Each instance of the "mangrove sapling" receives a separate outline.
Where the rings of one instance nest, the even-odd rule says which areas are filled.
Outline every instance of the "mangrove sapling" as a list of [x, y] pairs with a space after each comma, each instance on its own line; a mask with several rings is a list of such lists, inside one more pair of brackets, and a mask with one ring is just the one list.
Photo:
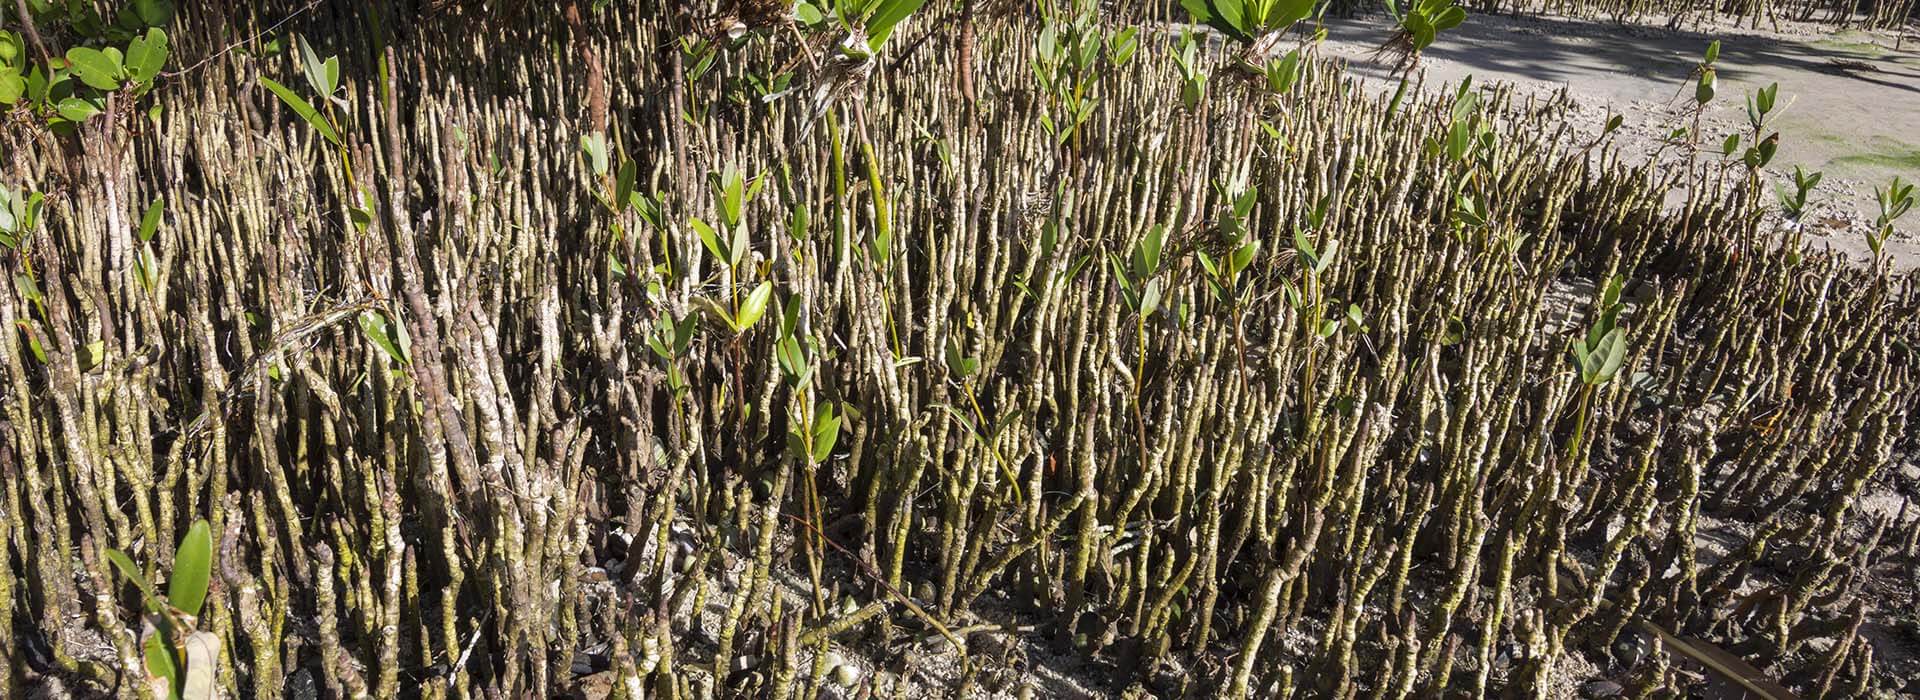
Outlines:
[[1396, 71], [1405, 74], [1417, 67], [1423, 52], [1433, 44], [1441, 33], [1460, 25], [1467, 17], [1466, 11], [1453, 0], [1414, 0], [1403, 13], [1395, 0], [1386, 0], [1387, 13], [1396, 21], [1397, 29], [1375, 52], [1394, 57]]
[[1916, 202], [1916, 197], [1913, 184], [1896, 175], [1887, 185], [1875, 188], [1875, 200], [1879, 210], [1872, 227], [1865, 235], [1877, 267], [1885, 261], [1884, 243], [1893, 236], [1895, 223], [1911, 211]]
[[262, 74], [258, 79], [259, 84], [267, 88], [334, 148], [347, 188], [345, 200], [348, 218], [354, 230], [364, 233], [372, 223], [376, 207], [372, 190], [362, 190], [356, 179], [345, 130], [335, 110], [350, 110], [350, 104], [339, 94], [343, 88], [339, 58], [335, 55], [320, 60], [303, 36], [296, 34], [295, 41], [299, 48], [300, 70], [308, 85], [319, 99], [320, 109], [286, 86]]
[[1179, 96], [1183, 108], [1188, 112], [1195, 112], [1205, 94], [1209, 74], [1202, 69], [1197, 53], [1198, 45], [1194, 31], [1188, 30], [1182, 33], [1180, 42], [1169, 50], [1176, 64], [1182, 81]]
[[1297, 23], [1314, 15], [1319, 0], [1180, 0], [1193, 23], [1208, 25], [1240, 44], [1242, 64], [1260, 71], [1276, 51], [1287, 30]]
[[[1667, 146], [1678, 146], [1687, 150], [1689, 162], [1698, 155], [1702, 135], [1701, 123], [1708, 105], [1717, 94], [1717, 74], [1716, 63], [1720, 55], [1721, 47], [1720, 39], [1710, 43], [1686, 80], [1674, 95], [1677, 100], [1684, 92], [1689, 84], [1693, 87], [1687, 113], [1688, 126], [1677, 127], [1669, 133], [1660, 150], [1656, 151], [1653, 157], [1657, 159]], [[1738, 144], [1737, 139], [1724, 146], [1729, 154]]]
[[[1327, 273], [1337, 258], [1340, 248], [1338, 239], [1327, 238], [1317, 248], [1307, 231], [1296, 229], [1294, 233], [1294, 259], [1301, 267], [1300, 283], [1296, 286], [1290, 279], [1283, 282], [1286, 298], [1302, 328], [1308, 335], [1325, 343], [1346, 324], [1361, 326], [1357, 307], [1349, 307], [1347, 318], [1337, 318], [1332, 310], [1338, 306], [1330, 300], [1326, 289]], [[1300, 428], [1302, 436], [1313, 436], [1318, 428], [1324, 401], [1317, 371], [1321, 354], [1309, 350], [1302, 366], [1300, 388]], [[1317, 215], [1311, 224], [1321, 223]]]
[[[0, 247], [16, 260], [19, 268], [10, 281], [16, 292], [37, 309], [42, 319], [48, 318], [47, 311], [43, 302], [31, 250], [45, 198], [43, 193], [26, 190], [16, 191], [0, 185]], [[14, 322], [24, 335], [30, 352], [42, 363], [46, 362], [45, 350], [35, 330], [36, 324], [29, 313], [27, 318], [18, 319]]]
[[778, 339], [775, 344], [776, 358], [794, 395], [789, 418], [788, 451], [804, 456], [805, 489], [801, 494], [804, 517], [810, 526], [805, 538], [809, 575], [812, 579], [813, 613], [817, 618], [825, 615], [827, 605], [821, 580], [823, 554], [819, 537], [826, 527], [823, 517], [824, 507], [819, 495], [818, 470], [831, 456], [845, 416], [837, 414], [833, 404], [815, 399], [814, 381], [819, 343], [807, 330], [811, 325], [803, 322], [804, 298], [798, 294], [783, 304]]
[[1146, 384], [1147, 324], [1150, 317], [1159, 310], [1162, 299], [1162, 282], [1158, 276], [1166, 228], [1157, 224], [1148, 228], [1145, 234], [1134, 246], [1125, 263], [1116, 256], [1109, 254], [1114, 279], [1119, 283], [1123, 301], [1134, 315], [1136, 340], [1134, 369], [1129, 373], [1133, 392], [1133, 409], [1136, 423], [1137, 457], [1145, 472], [1150, 459], [1145, 416], [1143, 405]]
[[1275, 95], [1285, 95], [1291, 92], [1301, 73], [1302, 54], [1300, 49], [1294, 49], [1278, 59], [1271, 60], [1261, 67], [1262, 74], [1265, 79], [1267, 91]]
[[161, 596], [129, 556], [110, 548], [104, 553], [115, 568], [139, 589], [145, 613], [142, 618], [141, 644], [146, 687], [156, 700], [213, 700], [217, 693], [215, 676], [221, 645], [219, 637], [210, 632], [197, 629], [198, 617], [206, 600], [212, 569], [212, 539], [210, 525], [204, 519], [195, 522], [175, 549], [173, 568], [167, 579], [167, 592]]
[[1793, 190], [1790, 194], [1785, 187], [1777, 187], [1776, 192], [1783, 215], [1787, 220], [1796, 224], [1801, 222], [1809, 215], [1815, 202], [1811, 201], [1811, 194], [1823, 178], [1822, 171], [1806, 173], [1801, 166], [1795, 165], [1792, 177]]
[[1609, 141], [1613, 134], [1615, 134], [1624, 123], [1624, 115], [1612, 112], [1605, 121], [1599, 134], [1585, 146], [1581, 150], [1583, 154], [1591, 152], [1596, 148]]
[[1783, 185], [1776, 185], [1775, 193], [1788, 233], [1782, 247], [1791, 262], [1797, 263], [1804, 257], [1803, 244], [1807, 218], [1818, 204], [1810, 197], [1824, 176], [1820, 170], [1807, 174], [1800, 165], [1795, 165], [1792, 177], [1793, 190], [1789, 192]]
[[[1481, 101], [1479, 93], [1472, 91], [1472, 79], [1469, 75], [1456, 90], [1445, 138], [1428, 140], [1428, 151], [1452, 164], [1456, 174], [1451, 187], [1452, 208], [1449, 226], [1464, 240], [1478, 240], [1467, 236], [1485, 231], [1492, 215], [1489, 193], [1495, 189], [1485, 181], [1495, 169], [1493, 159], [1497, 153], [1497, 137], [1488, 120], [1480, 111]], [[1521, 240], [1511, 239], [1503, 240], [1510, 252], [1517, 252]]]
[[[1601, 295], [1594, 305], [1594, 319], [1585, 333], [1569, 342], [1568, 355], [1577, 372], [1576, 379], [1579, 383], [1573, 406], [1573, 429], [1558, 463], [1549, 470], [1547, 487], [1533, 491], [1537, 497], [1521, 509], [1520, 522], [1533, 522], [1540, 508], [1547, 508], [1549, 514], [1557, 507], [1556, 495], [1564, 488], [1572, 489], [1585, 465], [1589, 448], [1588, 429], [1595, 396], [1600, 387], [1613, 380], [1627, 360], [1626, 332], [1617, 319], [1623, 307], [1621, 296], [1624, 279], [1614, 275], [1601, 287]], [[1541, 564], [1547, 595], [1556, 595], [1563, 533], [1559, 517], [1549, 517], [1548, 549]]]
[[[718, 316], [738, 333], [743, 325], [731, 320], [738, 314], [740, 303], [738, 289], [749, 271], [744, 268], [748, 255], [753, 252], [745, 219], [746, 211], [758, 194], [765, 181], [765, 177], [755, 177], [749, 184], [743, 174], [731, 168], [710, 175], [710, 184], [718, 220], [712, 224], [697, 216], [689, 218], [689, 223], [703, 246], [720, 269], [720, 296], [725, 302]], [[596, 171], [606, 173], [604, 157], [596, 157]], [[697, 277], [697, 267], [688, 272]]]
[[1099, 87], [1108, 70], [1125, 64], [1137, 48], [1137, 28], [1128, 28], [1109, 35], [1100, 28], [1096, 6], [1085, 0], [1076, 0], [1071, 18], [1062, 20], [1051, 11], [1045, 11], [1045, 25], [1036, 39], [1036, 55], [1032, 63], [1032, 75], [1048, 101], [1039, 114], [1040, 126], [1060, 144], [1072, 143], [1076, 153], [1083, 143], [1077, 136], [1081, 126], [1093, 115], [1102, 98]]
[[[1741, 161], [1747, 168], [1752, 184], [1757, 185], [1758, 172], [1769, 164], [1777, 150], [1780, 133], [1762, 136], [1771, 120], [1777, 116], [1776, 108], [1779, 83], [1771, 83], [1747, 98], [1748, 138], [1751, 144], [1742, 152]], [[1790, 99], [1789, 104], [1781, 106], [1779, 111], [1783, 111], [1792, 104]]]

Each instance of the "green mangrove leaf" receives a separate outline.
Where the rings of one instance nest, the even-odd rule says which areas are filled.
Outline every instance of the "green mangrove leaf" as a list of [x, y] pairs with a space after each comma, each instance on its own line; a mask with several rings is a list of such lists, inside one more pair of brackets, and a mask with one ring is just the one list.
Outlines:
[[743, 225], [735, 224], [732, 228], [732, 239], [728, 246], [728, 264], [732, 267], [739, 267], [751, 249], [748, 236], [748, 228]]
[[110, 91], [116, 90], [120, 87], [123, 68], [120, 61], [114, 59], [113, 54], [87, 47], [74, 47], [67, 50], [66, 57], [71, 67], [72, 73], [87, 85], [99, 90]]
[[329, 79], [325, 62], [320, 59], [303, 35], [295, 34], [295, 42], [299, 50], [302, 71], [304, 76], [315, 93], [323, 97], [331, 96], [335, 86]]
[[105, 553], [108, 559], [120, 573], [131, 581], [141, 590], [144, 599], [150, 606], [153, 600], [154, 592], [151, 584], [146, 577], [127, 555], [115, 549], [108, 549]]
[[923, 5], [926, 0], [879, 0], [877, 7], [865, 22], [865, 32], [868, 38], [868, 46], [871, 51], [877, 53], [885, 43], [895, 28]]
[[375, 345], [392, 359], [403, 365], [410, 363], [403, 344], [397, 337], [398, 324], [394, 324], [385, 314], [372, 310], [361, 312], [358, 318], [358, 322], [363, 332]]
[[1326, 242], [1324, 250], [1314, 264], [1314, 270], [1317, 274], [1323, 272], [1332, 265], [1336, 258], [1340, 248], [1338, 239], [1331, 239]]
[[1695, 97], [1697, 103], [1704, 105], [1713, 99], [1716, 93], [1716, 75], [1713, 69], [1709, 68], [1702, 71], [1697, 83]]
[[203, 519], [195, 522], [177, 548], [173, 570], [169, 576], [168, 602], [175, 608], [189, 615], [198, 615], [205, 599], [209, 584], [212, 561], [212, 539], [208, 522]]
[[157, 230], [164, 207], [164, 197], [154, 199], [143, 214], [139, 228], [138, 236], [141, 241], [150, 241]]
[[157, 690], [163, 687], [171, 693], [177, 692], [179, 685], [179, 672], [171, 649], [160, 633], [156, 632], [147, 636], [143, 643], [143, 654], [147, 671], [151, 679], [150, 686]]
[[1188, 12], [1193, 22], [1207, 25], [1234, 39], [1242, 41], [1251, 41], [1253, 38], [1243, 0], [1181, 0], [1181, 4]]
[[830, 405], [823, 404], [817, 409], [811, 445], [810, 455], [814, 463], [823, 463], [830, 457], [840, 431], [841, 418], [835, 415]]
[[285, 86], [262, 75], [259, 81], [325, 138], [330, 143], [336, 146], [341, 145], [341, 139], [330, 123], [309, 103]]
[[164, 31], [156, 27], [148, 30], [144, 37], [135, 38], [130, 42], [126, 57], [126, 70], [135, 83], [149, 83], [161, 73], [169, 54], [168, 37]]
[[775, 346], [776, 359], [784, 372], [797, 384], [809, 374], [810, 364], [797, 338], [789, 336], [781, 339]]
[[1600, 345], [1595, 350], [1598, 360], [1596, 364], [1596, 383], [1606, 382], [1615, 376], [1624, 362], [1626, 355], [1624, 329], [1614, 328], [1602, 338]]
[[763, 281], [752, 291], [741, 305], [738, 313], [734, 319], [734, 330], [738, 333], [743, 333], [754, 326], [764, 314], [770, 301], [774, 285], [769, 281]]
[[612, 207], [615, 213], [620, 213], [628, 207], [632, 197], [634, 185], [637, 178], [637, 163], [629, 159], [623, 159], [617, 173]]
[[593, 173], [597, 176], [605, 176], [609, 170], [609, 156], [604, 135], [598, 132], [587, 135], [583, 135], [580, 140], [582, 151], [587, 154]]
[[56, 110], [60, 116], [68, 121], [78, 123], [83, 122], [103, 112], [99, 106], [90, 101], [77, 97], [69, 97], [61, 100], [56, 106]]
[[151, 292], [158, 283], [158, 262], [149, 243], [142, 243], [135, 259], [135, 274], [146, 291]]
[[718, 262], [730, 264], [731, 258], [727, 253], [712, 226], [697, 217], [690, 219], [690, 223], [704, 246], [714, 257]]
[[171, 22], [175, 14], [175, 9], [171, 0], [134, 0], [129, 4], [137, 18], [146, 25], [154, 27], [162, 26]]

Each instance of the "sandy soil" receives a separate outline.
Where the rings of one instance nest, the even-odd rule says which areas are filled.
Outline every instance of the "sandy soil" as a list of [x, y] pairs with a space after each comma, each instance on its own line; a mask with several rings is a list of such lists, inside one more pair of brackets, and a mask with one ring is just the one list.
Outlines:
[[[1713, 146], [1700, 159], [1719, 159], [1717, 144], [1728, 133], [1746, 130], [1745, 96], [1771, 83], [1779, 83], [1779, 102], [1786, 107], [1768, 127], [1781, 133], [1780, 149], [1769, 170], [1782, 179], [1797, 166], [1826, 173], [1815, 198], [1825, 203], [1806, 218], [1815, 240], [1863, 260], [1868, 256], [1862, 233], [1878, 211], [1871, 190], [1897, 174], [1911, 181], [1920, 178], [1920, 36], [1858, 31], [1823, 34], [1819, 28], [1784, 22], [1760, 30], [1688, 21], [1684, 29], [1560, 18], [1478, 15], [1441, 38], [1419, 63], [1429, 86], [1455, 84], [1471, 74], [1476, 83], [1505, 82], [1524, 93], [1546, 94], [1566, 90], [1577, 126], [1596, 134], [1611, 113], [1625, 116], [1625, 125], [1615, 136], [1617, 145], [1642, 156], [1653, 154], [1671, 129], [1684, 125], [1692, 93], [1690, 75], [1709, 42], [1721, 39], [1718, 95], [1705, 115], [1702, 141]], [[1394, 82], [1390, 67], [1372, 59], [1373, 51], [1391, 32], [1389, 19], [1376, 17], [1331, 21], [1323, 54], [1351, 61], [1351, 72], [1382, 84]], [[1887, 246], [1898, 268], [1920, 268], [1920, 222], [1910, 215]], [[1670, 147], [1661, 160], [1685, 160]]]

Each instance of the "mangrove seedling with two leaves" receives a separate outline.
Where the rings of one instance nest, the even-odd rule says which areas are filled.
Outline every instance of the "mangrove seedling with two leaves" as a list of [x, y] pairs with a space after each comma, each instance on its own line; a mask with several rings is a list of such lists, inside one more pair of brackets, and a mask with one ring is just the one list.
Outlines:
[[817, 358], [821, 349], [821, 343], [809, 332], [806, 324], [801, 323], [804, 301], [797, 293], [783, 303], [781, 308], [777, 339], [774, 346], [776, 362], [787, 380], [793, 387], [805, 387], [811, 385], [818, 363]]
[[360, 312], [357, 318], [358, 324], [369, 341], [385, 355], [399, 365], [410, 364], [411, 343], [403, 324], [396, 322], [394, 317], [383, 311], [371, 309]]
[[[1700, 130], [1700, 122], [1706, 107], [1717, 94], [1717, 73], [1715, 65], [1720, 54], [1721, 44], [1717, 39], [1711, 42], [1705, 51], [1702, 59], [1689, 75], [1688, 82], [1694, 86], [1693, 100], [1690, 107], [1691, 126], [1681, 126], [1673, 129], [1667, 136], [1661, 150], [1668, 146], [1678, 146], [1688, 149], [1690, 156], [1697, 152]], [[1678, 99], [1687, 86], [1683, 84], [1673, 98]], [[1723, 144], [1723, 148], [1730, 152], [1737, 144], [1737, 140], [1733, 145]], [[1660, 152], [1654, 154], [1656, 160]]]
[[1182, 33], [1181, 42], [1171, 51], [1182, 80], [1180, 95], [1182, 106], [1187, 112], [1195, 112], [1205, 92], [1208, 75], [1202, 70], [1198, 57], [1198, 46], [1194, 33], [1190, 30]]
[[[1340, 252], [1340, 241], [1323, 232], [1323, 241], [1316, 245], [1308, 230], [1322, 230], [1330, 200], [1323, 198], [1309, 214], [1308, 229], [1294, 229], [1293, 259], [1301, 266], [1300, 284], [1284, 279], [1282, 290], [1288, 303], [1308, 335], [1325, 344], [1343, 329], [1356, 333], [1371, 346], [1365, 335], [1369, 330], [1358, 305], [1348, 304], [1343, 315], [1337, 311], [1339, 303], [1327, 294], [1325, 280]], [[1320, 423], [1319, 353], [1308, 353], [1303, 364], [1300, 401], [1304, 409], [1299, 417], [1302, 434], [1313, 434]]]
[[1302, 57], [1299, 49], [1294, 49], [1278, 59], [1268, 61], [1262, 68], [1262, 74], [1265, 79], [1267, 90], [1274, 95], [1283, 95], [1289, 93], [1297, 81], [1301, 71]]
[[300, 48], [301, 70], [308, 84], [320, 99], [324, 112], [286, 86], [265, 76], [259, 78], [261, 85], [267, 88], [330, 143], [336, 146], [341, 146], [340, 130], [333, 116], [334, 105], [347, 110], [347, 102], [336, 94], [341, 86], [340, 65], [337, 55], [320, 60], [304, 37], [296, 35], [296, 42]]
[[743, 335], [749, 330], [763, 317], [771, 301], [773, 286], [771, 281], [763, 281], [750, 292], [743, 300], [737, 299], [731, 308], [716, 301], [703, 297], [696, 300], [702, 308], [719, 320], [736, 336]]
[[300, 68], [306, 81], [319, 99], [320, 109], [288, 87], [263, 75], [258, 81], [334, 147], [351, 191], [350, 201], [359, 205], [348, 204], [348, 216], [355, 231], [365, 232], [372, 222], [375, 205], [372, 193], [362, 191], [358, 186], [342, 135], [343, 130], [334, 110], [350, 111], [350, 104], [339, 94], [342, 86], [340, 63], [336, 55], [321, 59], [302, 35], [294, 35], [299, 51]]
[[1470, 75], [1458, 88], [1449, 115], [1449, 125], [1444, 138], [1429, 138], [1426, 147], [1430, 155], [1439, 157], [1460, 169], [1460, 175], [1452, 180], [1452, 196], [1454, 204], [1449, 226], [1457, 236], [1480, 230], [1492, 216], [1486, 173], [1494, 172], [1498, 137], [1489, 119], [1482, 114], [1480, 95], [1472, 90], [1472, 80]]
[[1109, 258], [1125, 304], [1144, 320], [1158, 310], [1162, 292], [1161, 282], [1157, 277], [1166, 229], [1164, 225], [1156, 225], [1151, 227], [1135, 246], [1124, 263], [1117, 255], [1109, 254]]
[[[638, 189], [638, 164], [623, 153], [618, 156], [619, 166], [614, 170], [612, 163], [615, 156], [610, 151], [605, 135], [597, 131], [580, 137], [581, 154], [594, 176], [587, 189], [595, 201], [607, 210], [612, 237], [607, 255], [608, 268], [615, 276], [625, 276], [628, 267], [621, 257], [622, 244], [628, 234], [629, 219], [624, 215], [630, 210], [636, 211], [642, 224], [664, 234], [657, 191], [652, 197]], [[650, 286], [659, 285], [659, 277], [649, 281]], [[670, 260], [660, 266], [670, 272]]]
[[[1297, 230], [1294, 234], [1294, 257], [1300, 264], [1303, 271], [1301, 284], [1296, 285], [1289, 280], [1285, 282], [1284, 289], [1288, 303], [1301, 314], [1309, 331], [1316, 337], [1323, 339], [1331, 337], [1340, 327], [1339, 321], [1326, 310], [1332, 306], [1326, 303], [1326, 296], [1322, 279], [1335, 260], [1340, 249], [1339, 240], [1329, 239], [1318, 248], [1306, 232]], [[1354, 324], [1363, 327], [1363, 323]]]
[[113, 565], [141, 591], [144, 610], [141, 641], [147, 674], [147, 686], [157, 700], [211, 700], [216, 692], [214, 678], [220, 651], [220, 639], [211, 632], [196, 630], [198, 616], [206, 599], [212, 570], [212, 540], [210, 526], [204, 519], [193, 524], [176, 549], [173, 570], [168, 577], [166, 594], [160, 595], [146, 576], [127, 555], [117, 550], [108, 549], [106, 555]]
[[1607, 280], [1595, 305], [1596, 316], [1585, 334], [1572, 340], [1569, 345], [1569, 357], [1578, 373], [1581, 386], [1575, 437], [1569, 447], [1569, 455], [1579, 448], [1584, 439], [1588, 408], [1595, 392], [1618, 374], [1626, 359], [1625, 329], [1619, 325], [1618, 318], [1623, 306], [1621, 300], [1624, 278], [1616, 275]]
[[676, 399], [683, 396], [690, 387], [679, 362], [687, 353], [698, 327], [698, 318], [694, 313], [677, 320], [665, 315], [658, 319], [653, 332], [646, 340], [647, 347], [665, 363], [668, 386]]
[[144, 290], [151, 294], [159, 283], [160, 264], [153, 252], [153, 239], [158, 230], [165, 207], [164, 197], [151, 202], [142, 215], [137, 234], [140, 246], [134, 255], [134, 274]]
[[834, 405], [828, 402], [820, 402], [814, 405], [810, 420], [805, 412], [800, 412], [794, 417], [787, 437], [790, 451], [811, 465], [818, 465], [826, 462], [832, 454], [845, 416], [837, 414]]

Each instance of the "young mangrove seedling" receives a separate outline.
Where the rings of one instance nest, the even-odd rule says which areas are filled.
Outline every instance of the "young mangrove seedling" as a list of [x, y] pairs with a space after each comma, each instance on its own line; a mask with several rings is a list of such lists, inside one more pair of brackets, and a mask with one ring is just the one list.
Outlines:
[[1875, 189], [1875, 196], [1879, 211], [1873, 227], [1867, 234], [1867, 242], [1874, 256], [1876, 265], [1883, 261], [1885, 255], [1884, 246], [1886, 241], [1893, 236], [1895, 222], [1905, 216], [1915, 204], [1914, 185], [1896, 175], [1887, 186]]
[[215, 676], [220, 650], [220, 639], [213, 633], [196, 629], [199, 614], [206, 599], [212, 567], [212, 538], [208, 522], [204, 519], [195, 522], [176, 548], [174, 565], [165, 595], [159, 595], [148, 579], [127, 555], [117, 550], [107, 549], [106, 556], [120, 572], [140, 589], [145, 613], [142, 619], [141, 641], [148, 687], [155, 700], [212, 700], [216, 694]]

